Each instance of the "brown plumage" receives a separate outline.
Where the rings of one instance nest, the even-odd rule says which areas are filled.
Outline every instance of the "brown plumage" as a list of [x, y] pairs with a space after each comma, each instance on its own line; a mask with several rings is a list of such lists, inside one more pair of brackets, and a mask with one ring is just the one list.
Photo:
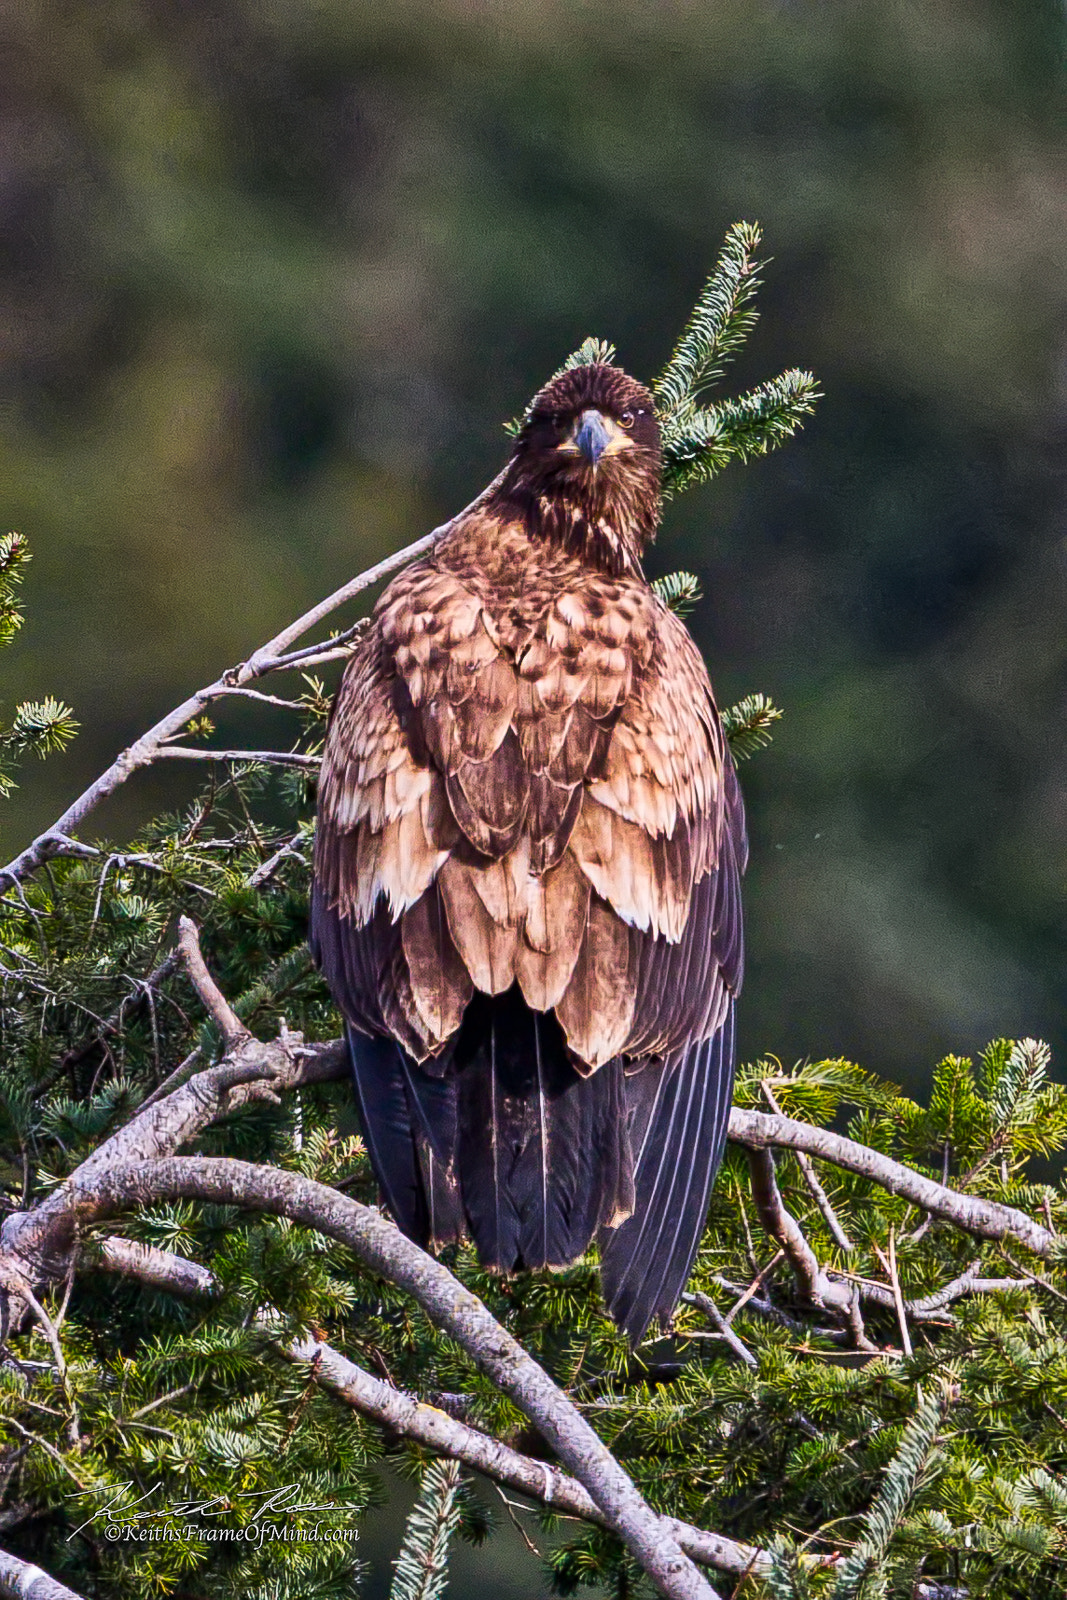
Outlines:
[[601, 364], [564, 372], [537, 397], [505, 472], [424, 558], [391, 582], [343, 677], [330, 725], [321, 777], [311, 943], [348, 1023], [359, 1108], [375, 1173], [397, 1222], [422, 1244], [472, 1234], [484, 1263], [501, 1271], [571, 1262], [598, 1236], [607, 1307], [635, 1341], [654, 1315], [669, 1317], [692, 1263], [728, 1118], [733, 1069], [733, 1010], [743, 968], [739, 881], [747, 857], [742, 802], [703, 663], [683, 624], [652, 593], [639, 561], [659, 522], [660, 446], [651, 395], [619, 369]]

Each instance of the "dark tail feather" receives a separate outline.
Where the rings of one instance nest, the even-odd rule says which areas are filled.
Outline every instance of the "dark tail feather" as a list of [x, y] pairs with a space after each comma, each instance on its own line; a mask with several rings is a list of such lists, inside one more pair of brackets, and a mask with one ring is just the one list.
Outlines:
[[359, 1115], [370, 1160], [384, 1198], [398, 1226], [418, 1244], [443, 1243], [462, 1235], [463, 1222], [452, 1162], [456, 1136], [456, 1085], [451, 1077], [433, 1077], [418, 1068], [395, 1041], [363, 1034], [350, 1027], [346, 1030]]
[[633, 1165], [621, 1062], [611, 1062], [585, 1078], [570, 1064], [560, 1026], [552, 1015], [532, 1012], [515, 989], [500, 997], [476, 996], [447, 1059], [433, 1063], [432, 1072], [416, 1064], [394, 1041], [347, 1030], [358, 1108], [371, 1162], [385, 1201], [401, 1229], [421, 1245], [446, 1242], [470, 1231], [484, 1265], [502, 1271], [567, 1265], [586, 1251], [596, 1230], [633, 1207]]
[[586, 1250], [597, 1227], [626, 1205], [632, 1193], [632, 1159], [629, 1146], [621, 1064], [611, 1061], [590, 1077], [582, 1077], [569, 1062], [560, 1026], [551, 1014], [531, 1012], [516, 990], [495, 998], [477, 997], [468, 1010], [453, 1058], [460, 1088], [457, 1163], [466, 1215], [482, 1262], [500, 1271], [569, 1264]]
[[707, 1211], [711, 1184], [720, 1161], [729, 1118], [734, 1068], [734, 1004], [731, 1000], [724, 1023], [712, 1039], [666, 1061], [661, 1068], [647, 1067], [625, 1081], [632, 1114], [631, 1133], [637, 1154], [635, 1177], [636, 1201], [632, 1217], [615, 1230], [602, 1230], [602, 1289], [609, 1312], [636, 1346], [655, 1316], [665, 1323], [672, 1313], [694, 1262]]

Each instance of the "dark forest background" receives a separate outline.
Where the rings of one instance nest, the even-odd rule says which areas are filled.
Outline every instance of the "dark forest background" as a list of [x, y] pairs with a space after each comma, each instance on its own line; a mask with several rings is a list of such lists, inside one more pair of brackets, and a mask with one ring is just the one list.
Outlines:
[[[798, 365], [815, 369], [827, 395], [798, 441], [670, 507], [651, 571], [697, 570], [707, 595], [692, 621], [723, 702], [762, 689], [787, 710], [773, 749], [744, 770], [753, 838], [743, 1053], [847, 1054], [917, 1085], [939, 1054], [1026, 1032], [1064, 1042], [1067, 582], [1063, 480], [1065, 337], [1063, 14], [1050, 0], [696, 4], [307, 0], [108, 0], [108, 4], [23, 0], [7, 9], [0, 122], [0, 520], [30, 537], [29, 622], [7, 665], [4, 702], [52, 691], [71, 700], [84, 728], [69, 753], [27, 773], [3, 820], [8, 855], [153, 718], [345, 578], [458, 509], [495, 472], [508, 446], [500, 426], [586, 333], [617, 341], [622, 362], [647, 379], [660, 368], [732, 220], [760, 220], [771, 255], [759, 326], [728, 388]], [[103, 819], [115, 835], [160, 802], [162, 779], [142, 780]]]

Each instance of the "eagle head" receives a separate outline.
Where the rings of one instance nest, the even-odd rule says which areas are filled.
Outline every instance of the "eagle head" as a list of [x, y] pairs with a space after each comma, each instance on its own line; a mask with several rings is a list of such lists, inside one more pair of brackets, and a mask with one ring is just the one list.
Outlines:
[[617, 573], [637, 566], [644, 547], [654, 538], [660, 517], [661, 445], [653, 398], [647, 389], [619, 368], [605, 363], [577, 366], [558, 375], [535, 397], [518, 438], [502, 487], [507, 496], [521, 500], [534, 532], [565, 543], [595, 564]]

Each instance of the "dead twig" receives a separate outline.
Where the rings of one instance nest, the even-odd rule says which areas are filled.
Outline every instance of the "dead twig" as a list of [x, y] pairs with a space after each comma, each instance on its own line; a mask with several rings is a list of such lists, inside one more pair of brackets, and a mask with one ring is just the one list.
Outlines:
[[178, 949], [194, 986], [207, 1011], [220, 1029], [228, 1051], [251, 1039], [251, 1035], [232, 1009], [208, 969], [201, 950], [197, 927], [190, 918], [183, 915], [179, 920]]
[[698, 1308], [717, 1331], [719, 1335], [742, 1361], [746, 1365], [751, 1369], [758, 1369], [758, 1360], [730, 1326], [713, 1301], [709, 1296], [697, 1291], [683, 1294], [681, 1300]]
[[[809, 1158], [804, 1152], [796, 1151], [795, 1155], [802, 1174], [835, 1242], [844, 1253], [851, 1253], [855, 1247], [846, 1234]], [[760, 1086], [771, 1108], [776, 1115], [781, 1115], [781, 1108], [769, 1083], [765, 1079]]]
[[910, 1358], [913, 1353], [906, 1311], [897, 1270], [894, 1227], [889, 1228], [888, 1257], [878, 1245], [873, 1245], [874, 1251], [889, 1276], [894, 1305], [896, 1310], [904, 1354]]
[[283, 752], [264, 750], [229, 750], [199, 749], [169, 744], [160, 746], [155, 755], [155, 759], [180, 759], [194, 761], [237, 763], [255, 763], [316, 770], [321, 766], [321, 758], [292, 752]]

